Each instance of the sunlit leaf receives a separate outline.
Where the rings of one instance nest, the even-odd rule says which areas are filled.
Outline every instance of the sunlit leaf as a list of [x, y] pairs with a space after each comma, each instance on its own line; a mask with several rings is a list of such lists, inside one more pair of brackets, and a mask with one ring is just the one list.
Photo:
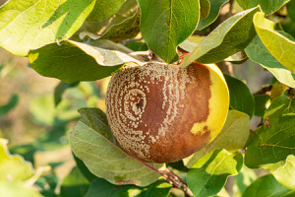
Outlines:
[[197, 161], [190, 169], [188, 173], [187, 178], [188, 185], [195, 197], [213, 196], [219, 192], [225, 184], [226, 180], [228, 176], [238, 174], [242, 167], [243, 163], [243, 157], [241, 153], [230, 153], [225, 150], [219, 149], [204, 156]]
[[260, 39], [272, 56], [276, 58], [284, 67], [288, 68], [291, 72], [295, 73], [295, 63], [294, 65], [295, 59], [294, 53], [295, 49], [295, 42], [291, 40], [279, 33], [274, 30], [274, 23], [271, 21], [264, 18], [264, 13], [260, 12], [254, 15], [254, 19], [253, 19], [256, 32]]
[[190, 36], [196, 28], [199, 20], [200, 15], [199, 8], [199, 0], [195, 0], [185, 1], [187, 0], [174, 1], [170, 0], [162, 1], [138, 0], [139, 5], [141, 9], [141, 22], [140, 27], [143, 38], [151, 50], [167, 63], [171, 63], [177, 61], [179, 57], [176, 51], [176, 47], [182, 42]]
[[257, 6], [258, 5], [260, 5], [263, 12], [264, 12], [268, 15], [269, 15], [280, 9], [283, 5], [290, 1], [291, 0], [237, 0], [237, 2], [242, 8], [246, 10]]
[[232, 151], [236, 151], [243, 148], [245, 145], [250, 134], [250, 119], [248, 115], [239, 111], [234, 110], [230, 110], [224, 126], [222, 130], [217, 136], [214, 140], [205, 147], [199, 151], [195, 153], [189, 157], [184, 159], [184, 163], [186, 167], [191, 167], [198, 159], [212, 151], [222, 148], [232, 152]]
[[237, 14], [228, 19], [221, 24], [215, 29], [205, 38], [204, 38], [190, 54], [184, 57], [183, 67], [190, 65], [194, 61], [202, 63], [213, 63], [221, 61], [226, 58], [244, 49], [251, 41], [255, 37], [255, 32], [252, 20], [253, 16], [260, 8], [255, 8]]
[[[74, 128], [74, 129], [69, 135], [70, 144], [75, 155], [84, 162], [86, 166], [90, 171], [92, 173], [97, 176], [105, 179], [114, 184], [133, 184], [141, 186], [145, 186], [157, 180], [159, 175], [144, 165], [128, 155], [119, 147], [118, 143], [113, 136], [108, 125], [106, 115], [99, 109], [83, 108], [78, 111], [81, 113], [81, 119]], [[158, 168], [164, 166], [159, 164], [151, 164], [151, 167]]]
[[10, 197], [40, 197], [44, 196], [39, 193], [39, 192], [32, 188], [26, 186], [20, 182], [6, 182], [0, 181], [0, 186], [1, 196]]
[[29, 50], [38, 48], [49, 43], [54, 42], [62, 37], [64, 38], [68, 38], [74, 34], [80, 27], [93, 8], [96, 0], [72, 0], [74, 1], [62, 0], [58, 1], [52, 0], [33, 0], [29, 1], [25, 0], [10, 0], [0, 8], [0, 45], [11, 52], [16, 55], [25, 56], [28, 54]]
[[101, 178], [96, 178], [98, 179], [93, 180], [88, 191], [85, 196], [86, 197], [98, 197], [96, 196], [104, 197], [108, 196], [115, 197], [121, 197], [125, 196], [132, 197], [143, 197], [147, 196], [156, 197], [167, 197], [172, 187], [169, 183], [163, 180], [159, 180], [156, 182], [148, 186], [144, 187], [140, 187], [132, 185], [128, 185], [124, 186], [120, 185], [114, 185]]
[[29, 56], [28, 56], [31, 64], [34, 70], [43, 76], [57, 78], [67, 83], [71, 83], [79, 81], [92, 81], [104, 78], [109, 76], [122, 67], [124, 63], [131, 61], [141, 64], [143, 64], [135, 59], [121, 52], [117, 51], [108, 50], [91, 46], [86, 44], [73, 41], [63, 41], [60, 45], [56, 44], [50, 44], [36, 50], [30, 51]]

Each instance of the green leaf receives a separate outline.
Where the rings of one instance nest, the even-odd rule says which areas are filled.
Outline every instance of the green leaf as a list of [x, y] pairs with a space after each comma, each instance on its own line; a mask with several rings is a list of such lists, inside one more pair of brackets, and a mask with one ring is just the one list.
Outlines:
[[256, 95], [254, 96], [255, 102], [255, 111], [254, 115], [259, 117], [263, 117], [266, 109], [267, 102], [269, 101], [270, 97], [269, 95], [264, 94], [262, 95]]
[[227, 117], [224, 127], [214, 140], [205, 147], [199, 151], [195, 153], [189, 157], [184, 159], [184, 163], [186, 167], [191, 167], [198, 159], [212, 151], [222, 148], [232, 152], [244, 148], [245, 145], [250, 134], [250, 119], [248, 115], [242, 112], [234, 110], [230, 110]]
[[79, 83], [80, 82], [75, 82], [70, 84], [62, 82], [61, 82], [55, 87], [54, 92], [54, 102], [56, 107], [60, 102], [62, 100], [62, 96], [65, 91], [69, 88], [71, 88], [76, 87]]
[[264, 13], [266, 13], [266, 15], [269, 15], [280, 9], [280, 8], [288, 2], [291, 0], [249, 0], [237, 0], [237, 2], [244, 10], [252, 8], [258, 6], [259, 4], [261, 8]]
[[211, 2], [208, 0], [200, 0], [200, 7], [201, 11], [200, 14], [200, 19], [204, 19], [205, 18], [209, 15], [211, 6]]
[[[31, 163], [25, 161], [21, 156], [17, 155], [10, 155], [7, 146], [8, 141], [4, 139], [0, 138], [0, 181], [24, 181], [30, 178], [34, 175], [34, 171], [32, 167]], [[1, 188], [1, 195], [3, 195]], [[4, 195], [5, 196], [10, 196], [8, 195]], [[1, 187], [1, 183], [0, 186]]]
[[[267, 111], [264, 116], [268, 118], [268, 123], [260, 127], [250, 135], [250, 137], [246, 145], [247, 149], [245, 153], [245, 163], [248, 167], [252, 168], [256, 168], [261, 167], [268, 168], [267, 165], [277, 163], [285, 160], [288, 155], [294, 154], [293, 149], [295, 148], [294, 139], [293, 139], [295, 132], [295, 113], [290, 113], [285, 115], [281, 115], [289, 109], [284, 108], [285, 103], [281, 104], [278, 102], [273, 102], [269, 109]], [[281, 100], [281, 97], [280, 97], [274, 101]]]
[[243, 163], [243, 157], [241, 153], [230, 153], [225, 150], [219, 149], [204, 156], [197, 161], [190, 169], [188, 173], [187, 178], [188, 185], [195, 197], [212, 196], [216, 194], [222, 189], [225, 184], [226, 180], [228, 176], [238, 174], [242, 167]]
[[284, 186], [290, 189], [295, 190], [295, 184], [294, 180], [295, 174], [295, 156], [293, 155], [289, 155], [286, 160], [285, 164], [282, 166], [271, 172], [279, 183], [280, 183]]
[[26, 186], [20, 182], [8, 182], [0, 181], [0, 186], [1, 196], [10, 197], [42, 197], [42, 195], [37, 191], [32, 188]]
[[196, 28], [199, 20], [200, 15], [199, 8], [199, 0], [192, 0], [188, 1], [184, 0], [175, 1], [171, 0], [161, 1], [139, 0], [138, 1], [142, 14], [140, 27], [143, 38], [151, 50], [167, 63], [171, 63], [177, 61], [179, 57], [176, 50], [176, 47], [190, 36]]
[[83, 161], [78, 158], [77, 158], [75, 154], [73, 154], [74, 159], [77, 165], [77, 166], [85, 178], [90, 182], [92, 181], [96, 178], [97, 178], [96, 176], [91, 173], [85, 165]]
[[244, 50], [239, 52], [238, 52], [230, 56], [223, 60], [226, 61], [230, 62], [234, 64], [241, 64], [248, 60], [248, 56], [246, 54]]
[[253, 61], [258, 63], [264, 68], [271, 72], [275, 77], [278, 81], [290, 87], [295, 87], [295, 74], [293, 73], [284, 66], [274, 57], [272, 55], [264, 45], [258, 36], [256, 36], [248, 46], [245, 50], [249, 58]]
[[259, 37], [265, 46], [268, 50], [284, 67], [288, 68], [291, 72], [295, 73], [295, 64], [292, 62], [295, 62], [295, 56], [292, 55], [295, 50], [295, 42], [289, 39], [278, 32], [277, 33], [274, 29], [274, 23], [271, 21], [264, 18], [264, 13], [260, 12], [254, 15], [254, 19], [253, 19], [256, 32]]
[[83, 197], [86, 193], [88, 189], [90, 184], [88, 180], [85, 178], [77, 167], [74, 167], [70, 173], [70, 174], [65, 177], [62, 182], [60, 190], [61, 197]]
[[[146, 186], [157, 180], [159, 175], [146, 166], [131, 157], [122, 150], [113, 136], [109, 127], [106, 116], [101, 110], [94, 108], [83, 108], [78, 111], [82, 114], [80, 120], [69, 135], [70, 144], [75, 155], [84, 162], [87, 168], [95, 175], [105, 179], [114, 184], [133, 184], [141, 186]], [[159, 164], [151, 164], [152, 167], [159, 168], [164, 165]]]
[[262, 177], [261, 177], [254, 181], [245, 191], [243, 195], [243, 197], [270, 197], [268, 196], [275, 197], [283, 197], [293, 192], [289, 189], [283, 186], [279, 183], [277, 181], [272, 175], [267, 175]]
[[0, 106], [0, 117], [1, 117], [5, 115], [17, 105], [19, 98], [19, 96], [15, 94], [13, 95], [12, 96], [8, 102], [8, 103], [2, 106]]
[[244, 164], [239, 174], [234, 177], [236, 186], [236, 189], [234, 186], [234, 195], [232, 196], [242, 196], [242, 195], [247, 187], [255, 180], [257, 179], [257, 176], [254, 170], [247, 168]]
[[247, 85], [241, 81], [235, 78], [225, 74], [224, 76], [226, 80], [229, 89], [230, 97], [230, 107], [234, 109], [245, 113], [249, 115], [251, 119], [252, 115], [253, 116], [255, 108], [255, 103], [254, 98]]
[[205, 38], [204, 38], [190, 54], [184, 57], [183, 67], [190, 65], [194, 61], [206, 64], [207, 63], [213, 63], [218, 62], [244, 49], [251, 41], [255, 35], [254, 27], [252, 21], [253, 16], [260, 8], [255, 8], [237, 14], [228, 19], [221, 24], [216, 28]]
[[281, 115], [287, 114], [290, 113], [295, 113], [295, 100], [293, 99], [291, 100], [287, 98], [282, 96], [283, 97], [279, 97], [274, 100], [265, 113], [263, 119], [264, 117], [264, 121], [268, 116], [270, 122], [275, 120]]
[[96, 40], [97, 39], [104, 35], [109, 29], [115, 25], [118, 25], [123, 23], [128, 19], [132, 17], [136, 14], [138, 6], [137, 1], [135, 0], [126, 0], [122, 7], [121, 8], [117, 13], [110, 17], [100, 22], [85, 21], [83, 25], [80, 29], [76, 34], [82, 41], [85, 37], [89, 37]]
[[86, 44], [73, 41], [64, 41], [59, 44], [50, 44], [38, 49], [31, 51], [30, 52], [28, 57], [33, 68], [36, 72], [43, 76], [49, 77], [53, 77], [61, 80], [67, 83], [71, 83], [79, 81], [92, 81], [104, 78], [109, 76], [122, 67], [124, 63], [131, 61], [141, 64], [143, 64], [135, 59], [125, 54], [118, 51], [114, 51], [90, 46]]
[[96, 178], [98, 179], [93, 180], [88, 191], [85, 196], [86, 197], [98, 197], [96, 196], [103, 197], [128, 197], [149, 197], [147, 196], [154, 197], [167, 197], [172, 187], [173, 186], [163, 180], [159, 180], [156, 182], [148, 186], [144, 187], [140, 187], [132, 185], [128, 185], [124, 186], [120, 185], [114, 185], [101, 178]]
[[211, 4], [209, 12], [209, 14], [206, 18], [202, 18], [201, 16], [201, 20], [200, 20], [198, 25], [197, 30], [201, 30], [207, 27], [211, 24], [218, 18], [219, 12], [222, 6], [228, 2], [230, 0], [209, 0], [210, 4]]
[[57, 1], [53, 0], [33, 0], [29, 1], [25, 0], [10, 0], [9, 2], [3, 5], [0, 9], [0, 45], [14, 54], [21, 56], [25, 56], [28, 54], [29, 50], [38, 48], [44, 45], [55, 41], [60, 38], [68, 38], [74, 34], [80, 27], [93, 8], [96, 0], [76, 0], [72, 1], [64, 0]]
[[293, 1], [289, 1], [287, 4], [287, 10], [288, 16], [292, 19], [290, 20], [295, 21], [295, 11], [294, 13], [295, 9], [295, 2]]
[[110, 17], [114, 14], [119, 11], [123, 4], [124, 4], [125, 0], [109, 0], [105, 1], [101, 0], [96, 0], [95, 6], [90, 14], [87, 18], [87, 20], [99, 22], [104, 20]]

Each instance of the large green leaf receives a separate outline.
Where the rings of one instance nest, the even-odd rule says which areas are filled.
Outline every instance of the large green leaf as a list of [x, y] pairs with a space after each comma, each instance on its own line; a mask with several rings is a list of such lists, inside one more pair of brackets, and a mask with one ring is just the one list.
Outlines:
[[255, 32], [252, 20], [253, 16], [260, 8], [254, 8], [237, 14], [228, 19], [221, 24], [215, 29], [205, 38], [201, 41], [199, 45], [188, 55], [184, 57], [183, 67], [190, 65], [194, 61], [202, 63], [213, 63], [218, 62], [244, 49], [251, 41], [255, 37]]
[[[82, 160], [90, 171], [97, 176], [105, 179], [114, 184], [133, 184], [141, 186], [145, 186], [157, 180], [159, 175], [146, 166], [131, 157], [122, 150], [113, 136], [108, 125], [106, 115], [101, 110], [93, 108], [83, 108], [78, 111], [81, 113], [81, 119], [77, 124], [69, 135], [70, 144], [75, 155]], [[159, 168], [164, 165], [159, 164], [150, 164], [155, 168]]]
[[148, 186], [144, 187], [140, 187], [132, 185], [128, 185], [124, 186], [120, 185], [114, 185], [101, 178], [96, 178], [98, 179], [93, 180], [88, 191], [85, 196], [86, 197], [98, 197], [96, 196], [103, 197], [149, 197], [147, 196], [154, 197], [167, 197], [172, 187], [173, 186], [163, 180], [159, 180], [156, 182]]
[[[0, 138], [0, 181], [24, 181], [30, 178], [34, 175], [34, 171], [32, 167], [31, 163], [25, 161], [21, 156], [17, 155], [10, 155], [7, 146], [8, 141], [4, 139]], [[2, 191], [0, 188], [1, 194], [2, 195], [3, 195]]]
[[94, 7], [92, 11], [88, 17], [87, 20], [99, 22], [104, 20], [110, 17], [114, 14], [119, 11], [123, 4], [124, 4], [125, 0], [106, 0], [108, 1], [102, 0], [96, 0], [95, 6]]
[[295, 184], [294, 180], [295, 174], [295, 156], [293, 155], [289, 155], [286, 160], [285, 164], [282, 166], [271, 172], [279, 183], [280, 183], [284, 186], [290, 189], [295, 190]]
[[33, 0], [29, 1], [25, 0], [10, 0], [0, 8], [0, 45], [11, 52], [16, 55], [25, 56], [28, 54], [29, 50], [38, 48], [48, 43], [54, 42], [60, 38], [68, 38], [74, 34], [80, 27], [93, 8], [96, 0], [62, 0], [58, 1], [52, 0]]
[[86, 44], [73, 41], [64, 41], [59, 44], [50, 44], [38, 49], [31, 51], [28, 56], [31, 64], [34, 70], [43, 76], [57, 78], [67, 83], [71, 83], [79, 81], [92, 81], [104, 78], [109, 76], [116, 71], [121, 68], [124, 63], [131, 61], [141, 64], [142, 63], [131, 57], [121, 52], [117, 51], [108, 50], [91, 46]]
[[278, 81], [290, 87], [291, 87], [295, 88], [295, 74], [293, 73], [279, 62], [276, 58], [272, 56], [272, 55], [264, 45], [258, 36], [256, 36], [248, 46], [245, 50], [248, 56], [251, 60], [256, 62], [260, 64], [261, 66], [269, 71], [275, 76]]
[[219, 14], [220, 9], [223, 5], [229, 1], [230, 0], [209, 0], [210, 4], [211, 4], [208, 16], [205, 18], [201, 18], [198, 25], [197, 30], [201, 30], [205, 28], [215, 21], [217, 18]]
[[88, 189], [90, 184], [89, 182], [83, 175], [77, 167], [74, 167], [70, 173], [70, 174], [65, 177], [62, 182], [60, 190], [61, 197], [83, 197], [86, 193]]
[[199, 151], [195, 153], [189, 157], [184, 159], [184, 163], [186, 167], [190, 167], [200, 158], [208, 153], [220, 148], [225, 149], [232, 152], [232, 151], [236, 151], [243, 148], [245, 145], [250, 134], [250, 119], [248, 115], [242, 112], [234, 110], [230, 110], [227, 117], [225, 124], [222, 130], [217, 136], [214, 140], [205, 147]]
[[243, 112], [249, 115], [251, 119], [252, 115], [253, 116], [255, 108], [255, 103], [254, 98], [247, 85], [241, 81], [235, 78], [225, 74], [224, 76], [226, 80], [229, 89], [230, 95], [230, 107], [231, 107], [236, 110]]
[[40, 197], [44, 196], [39, 193], [39, 192], [32, 188], [26, 186], [20, 182], [6, 182], [0, 181], [0, 186], [1, 196], [6, 197]]
[[121, 8], [117, 13], [106, 19], [100, 22], [86, 21], [85, 21], [83, 25], [80, 29], [76, 34], [81, 40], [85, 38], [85, 37], [89, 37], [96, 40], [96, 39], [100, 38], [113, 26], [122, 24], [127, 20], [132, 17], [134, 17], [137, 11], [138, 5], [136, 0], [126, 0], [122, 7]]
[[248, 9], [258, 6], [256, 5], [260, 5], [261, 8], [263, 12], [269, 15], [280, 9], [283, 5], [290, 1], [291, 0], [237, 0], [237, 3], [244, 9]]
[[274, 29], [274, 23], [271, 21], [264, 18], [264, 13], [260, 12], [259, 12], [254, 15], [254, 19], [253, 19], [256, 32], [260, 39], [267, 49], [271, 54], [273, 56], [285, 67], [289, 69], [291, 72], [295, 73], [295, 63], [294, 65], [295, 59], [294, 53], [295, 49], [295, 42], [289, 39], [278, 32], [277, 33]]
[[292, 138], [295, 133], [295, 119], [294, 106], [295, 102], [290, 103], [290, 100], [283, 97], [278, 97], [280, 98], [275, 99], [271, 105], [267, 110], [264, 115], [265, 123], [251, 134], [249, 139], [246, 145], [247, 149], [245, 155], [245, 163], [248, 167], [252, 168], [256, 168], [260, 167], [269, 168], [268, 165], [272, 165], [285, 160], [287, 156], [294, 153], [295, 144]]
[[0, 106], [0, 117], [5, 115], [17, 105], [19, 98], [19, 96], [15, 94], [13, 95], [12, 96], [8, 102], [8, 103], [2, 106]]
[[295, 192], [283, 186], [279, 183], [277, 181], [272, 175], [267, 175], [262, 177], [261, 177], [254, 181], [245, 191], [243, 195], [243, 197], [283, 197], [288, 195], [289, 194]]
[[213, 196], [219, 192], [225, 184], [226, 180], [228, 176], [238, 174], [242, 167], [243, 163], [243, 157], [241, 153], [230, 153], [225, 150], [219, 149], [204, 156], [197, 161], [190, 169], [188, 173], [187, 178], [188, 185], [195, 197]]
[[170, 0], [160, 1], [142, 0], [138, 0], [139, 5], [141, 9], [141, 14], [142, 14], [140, 27], [143, 38], [151, 50], [167, 63], [171, 63], [177, 61], [179, 57], [178, 56], [176, 49], [177, 46], [191, 35], [196, 28], [200, 17], [199, 6], [199, 0], [189, 0], [191, 1], [183, 0], [176, 1]]
[[265, 111], [267, 107], [266, 105], [270, 98], [270, 96], [265, 94], [261, 94], [263, 95], [256, 95], [254, 96], [255, 102], [255, 116], [262, 117], [264, 116]]

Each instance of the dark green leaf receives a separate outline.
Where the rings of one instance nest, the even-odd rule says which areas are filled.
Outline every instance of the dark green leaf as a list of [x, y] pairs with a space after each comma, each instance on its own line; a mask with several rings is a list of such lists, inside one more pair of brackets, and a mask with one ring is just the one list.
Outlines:
[[106, 0], [108, 1], [100, 0], [96, 0], [95, 6], [90, 14], [87, 18], [87, 20], [98, 22], [102, 21], [110, 17], [114, 14], [119, 11], [123, 4], [124, 4], [125, 0]]
[[86, 193], [88, 189], [90, 184], [88, 180], [84, 177], [78, 168], [74, 167], [70, 173], [70, 174], [66, 176], [63, 180], [60, 190], [61, 197], [83, 197]]
[[0, 8], [0, 45], [11, 52], [16, 55], [25, 56], [28, 54], [29, 50], [39, 48], [46, 44], [53, 42], [61, 38], [68, 38], [74, 34], [80, 27], [93, 8], [96, 0], [73, 0], [75, 1], [63, 0], [58, 1], [52, 0], [33, 0], [29, 1], [25, 0], [10, 0]]
[[260, 5], [263, 12], [269, 15], [280, 9], [283, 5], [290, 1], [291, 0], [237, 0], [237, 2], [244, 10], [248, 9], [258, 6], [256, 5]]
[[295, 62], [295, 56], [291, 55], [294, 53], [295, 49], [295, 42], [284, 36], [278, 32], [274, 30], [274, 23], [271, 21], [264, 18], [264, 13], [260, 12], [259, 12], [254, 15], [254, 19], [253, 19], [256, 32], [260, 39], [267, 49], [272, 55], [274, 57], [285, 67], [289, 69], [291, 72], [295, 73], [295, 66], [293, 62]]
[[259, 117], [263, 117], [266, 109], [266, 106], [267, 102], [270, 98], [270, 96], [265, 94], [263, 95], [256, 95], [254, 96], [255, 102], [255, 111], [254, 115]]
[[254, 28], [252, 20], [254, 15], [260, 8], [255, 8], [237, 14], [228, 19], [221, 24], [215, 29], [205, 38], [204, 38], [190, 54], [184, 57], [183, 67], [190, 65], [194, 61], [202, 63], [213, 63], [221, 61], [226, 58], [242, 50], [249, 44], [256, 34]]
[[70, 83], [70, 84], [62, 82], [60, 82], [56, 87], [54, 91], [54, 102], [56, 107], [60, 102], [62, 100], [62, 96], [65, 91], [69, 88], [77, 87], [76, 86], [80, 83], [78, 82]]
[[167, 167], [171, 167], [177, 170], [187, 172], [189, 170], [184, 164], [183, 160], [182, 160], [175, 162], [171, 163], [167, 163], [166, 165]]
[[212, 196], [216, 194], [221, 190], [225, 183], [228, 176], [238, 174], [242, 167], [243, 163], [243, 157], [241, 153], [230, 153], [225, 150], [219, 149], [204, 156], [197, 161], [190, 169], [188, 173], [187, 178], [188, 185], [191, 190], [195, 196], [195, 197], [199, 197]]
[[199, 8], [199, 0], [189, 0], [191, 1], [184, 0], [174, 1], [170, 0], [162, 1], [138, 0], [139, 5], [141, 9], [141, 22], [140, 27], [143, 38], [151, 50], [167, 63], [171, 63], [177, 61], [179, 57], [176, 50], [176, 47], [190, 36], [196, 28], [199, 20], [200, 15]]
[[270, 197], [268, 196], [275, 197], [283, 197], [289, 194], [293, 191], [283, 186], [279, 183], [277, 181], [272, 175], [267, 175], [262, 177], [261, 177], [254, 181], [245, 191], [243, 195], [243, 197]]
[[122, 186], [118, 185], [114, 185], [101, 178], [96, 178], [98, 179], [93, 180], [88, 191], [85, 196], [86, 197], [98, 197], [96, 196], [103, 197], [167, 197], [172, 187], [173, 186], [163, 180], [159, 180], [156, 182], [148, 186], [144, 187], [140, 187], [132, 185], [128, 185]]
[[[116, 184], [133, 184], [141, 186], [146, 186], [157, 180], [159, 175], [143, 164], [131, 157], [122, 150], [113, 136], [110, 130], [105, 113], [98, 109], [94, 108], [83, 108], [78, 111], [82, 114], [80, 120], [69, 135], [70, 144], [75, 155], [82, 160], [91, 173], [99, 177], [104, 178], [110, 182]], [[161, 168], [163, 164], [151, 164], [152, 167], [157, 168]]]
[[77, 158], [75, 154], [73, 154], [73, 156], [76, 162], [77, 166], [81, 172], [84, 176], [89, 182], [93, 181], [96, 178], [98, 178], [94, 175], [93, 175], [85, 165], [83, 161], [78, 158]]
[[211, 2], [208, 0], [200, 0], [200, 6], [201, 10], [200, 15], [200, 19], [204, 19], [205, 18], [209, 15], [211, 6]]
[[6, 105], [0, 106], [0, 117], [4, 116], [5, 115], [17, 105], [19, 98], [19, 96], [15, 94], [13, 95], [12, 96]]
[[30, 51], [29, 56], [28, 56], [32, 66], [36, 72], [43, 76], [57, 78], [67, 83], [71, 83], [79, 81], [92, 81], [104, 78], [110, 75], [122, 67], [123, 64], [130, 61], [136, 62], [141, 65], [142, 63], [127, 55], [118, 51], [113, 51], [95, 47], [85, 44], [73, 41], [63, 41], [60, 45], [56, 44], [50, 44], [36, 50]]
[[198, 25], [197, 30], [201, 30], [205, 28], [214, 22], [217, 18], [219, 14], [220, 9], [223, 5], [229, 1], [230, 0], [209, 0], [210, 4], [211, 4], [209, 14], [205, 19], [201, 18]]
[[293, 20], [291, 21], [295, 21], [295, 2], [293, 1], [289, 1], [287, 4], [287, 10], [288, 16]]
[[249, 115], [251, 119], [252, 115], [253, 116], [255, 108], [255, 103], [254, 98], [247, 85], [241, 81], [235, 78], [225, 74], [224, 76], [226, 80], [229, 89], [230, 95], [230, 107], [234, 109], [245, 113]]
[[268, 117], [270, 122], [271, 121], [275, 120], [281, 115], [291, 113], [295, 113], [295, 100], [293, 99], [291, 100], [287, 98], [282, 96], [283, 97], [279, 97], [274, 100], [267, 110], [264, 115], [264, 120]]

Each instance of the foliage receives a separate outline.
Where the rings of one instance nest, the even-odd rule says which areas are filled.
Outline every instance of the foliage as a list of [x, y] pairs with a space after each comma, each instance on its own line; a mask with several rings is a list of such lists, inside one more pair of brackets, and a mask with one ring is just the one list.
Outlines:
[[[44, 95], [33, 99], [28, 106], [31, 120], [43, 131], [31, 142], [7, 147], [7, 140], [0, 138], [0, 190], [2, 195], [14, 197], [20, 196], [50, 196], [54, 197], [81, 196], [174, 196], [226, 196], [224, 186], [231, 186], [227, 179], [234, 175], [233, 196], [294, 196], [295, 192], [294, 178], [295, 174], [295, 103], [294, 99], [295, 95], [295, 5], [294, 0], [183, 0], [176, 1], [124, 0], [117, 1], [89, 0], [31, 0], [11, 0], [0, 7], [0, 46], [18, 56], [25, 56], [29, 61], [30, 68], [40, 75], [60, 80], [54, 91], [54, 95]], [[151, 61], [159, 61], [186, 67], [195, 61], [205, 64], [216, 63], [223, 72], [229, 89], [230, 99], [229, 113], [222, 131], [204, 148], [178, 162], [163, 164], [145, 163], [125, 152], [112, 134], [105, 114], [104, 98], [109, 77], [119, 70], [128, 62], [141, 66]], [[250, 72], [249, 64], [255, 63], [259, 64], [273, 80], [252, 88], [244, 77], [235, 74], [235, 70], [242, 67], [245, 73]], [[0, 124], [22, 103], [22, 94], [12, 93], [10, 97], [0, 105]], [[66, 174], [60, 177], [57, 169], [67, 162], [62, 158], [58, 160], [49, 160], [42, 165], [38, 163], [51, 157], [45, 154], [60, 155], [67, 150], [74, 164], [67, 167]], [[3, 82], [7, 66], [0, 64], [0, 83]], [[263, 168], [267, 175], [262, 176], [253, 169]], [[251, 120], [259, 120], [258, 126], [249, 124]]]

